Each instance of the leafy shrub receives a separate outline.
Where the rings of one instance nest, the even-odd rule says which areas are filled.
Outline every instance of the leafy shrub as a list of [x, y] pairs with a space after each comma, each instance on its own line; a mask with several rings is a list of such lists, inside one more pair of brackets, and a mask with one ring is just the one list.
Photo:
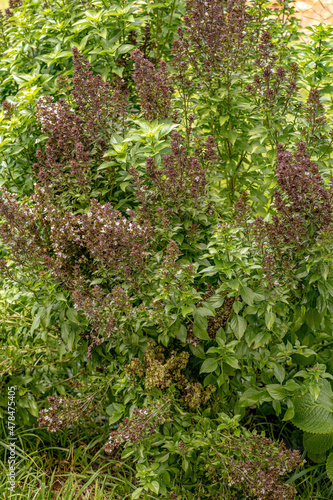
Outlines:
[[[311, 46], [295, 45], [295, 20], [282, 20], [260, 2], [197, 0], [182, 2], [75, 2], [70, 6], [23, 2], [1, 19], [4, 51], [0, 153], [2, 157], [0, 213], [1, 267], [4, 283], [0, 306], [6, 319], [2, 326], [1, 373], [3, 386], [19, 385], [18, 416], [25, 424], [38, 424], [59, 436], [65, 428], [69, 441], [75, 433], [87, 432], [93, 443], [102, 441], [112, 460], [127, 461], [136, 467], [134, 498], [225, 498], [295, 498], [297, 490], [286, 482], [286, 475], [304, 464], [299, 451], [289, 451], [284, 444], [247, 431], [246, 418], [252, 412], [276, 415], [282, 428], [286, 421], [305, 433], [302, 446], [313, 461], [324, 461], [331, 448], [333, 369], [331, 351], [333, 296], [332, 264], [326, 249], [332, 249], [331, 112], [323, 90], [315, 85], [323, 70], [309, 76], [311, 62], [296, 62], [303, 51], [310, 57], [324, 37], [318, 27]], [[332, 453], [327, 458], [327, 475], [332, 478]]]

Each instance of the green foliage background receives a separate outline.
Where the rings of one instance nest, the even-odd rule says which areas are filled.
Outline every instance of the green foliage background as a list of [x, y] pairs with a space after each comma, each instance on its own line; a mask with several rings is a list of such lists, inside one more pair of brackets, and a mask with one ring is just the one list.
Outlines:
[[[168, 229], [156, 221], [146, 271], [137, 277], [141, 290], [136, 293], [123, 276], [113, 276], [98, 265], [88, 285], [99, 285], [109, 292], [119, 281], [132, 303], [131, 312], [117, 311], [118, 332], [88, 353], [93, 318], [75, 306], [69, 290], [56, 281], [50, 270], [19, 266], [9, 246], [2, 245], [0, 251], [6, 263], [0, 296], [0, 407], [3, 482], [0, 491], [6, 494], [6, 446], [7, 387], [17, 386], [16, 408], [21, 466], [18, 482], [26, 498], [52, 498], [57, 476], [67, 481], [58, 497], [70, 500], [86, 490], [94, 498], [254, 498], [259, 498], [251, 488], [241, 497], [242, 484], [229, 485], [227, 461], [245, 459], [233, 447], [235, 442], [256, 457], [251, 447], [252, 431], [264, 432], [275, 440], [271, 446], [272, 457], [281, 438], [311, 463], [284, 479], [294, 492], [290, 498], [332, 498], [333, 473], [333, 391], [332, 323], [333, 305], [332, 234], [309, 229], [306, 243], [298, 254], [294, 248], [269, 248], [277, 261], [282, 252], [291, 262], [288, 274], [278, 262], [275, 283], [270, 283], [263, 269], [265, 252], [255, 239], [254, 224], [257, 215], [269, 223], [276, 212], [274, 205], [277, 143], [294, 153], [300, 140], [306, 141], [310, 158], [317, 163], [326, 189], [332, 174], [332, 27], [320, 25], [311, 29], [309, 43], [299, 41], [291, 2], [285, 2], [283, 21], [262, 2], [252, 2], [247, 9], [254, 16], [246, 26], [249, 41], [245, 43], [247, 54], [233, 55], [231, 72], [213, 71], [207, 79], [197, 46], [191, 45], [198, 66], [190, 62], [186, 68], [189, 90], [180, 85], [171, 48], [187, 9], [181, 0], [120, 2], [26, 2], [14, 9], [12, 18], [1, 20], [1, 99], [15, 106], [11, 115], [2, 112], [0, 122], [0, 183], [23, 205], [30, 202], [37, 181], [33, 168], [37, 148], [44, 148], [48, 138], [36, 118], [37, 100], [44, 95], [63, 97], [55, 79], [61, 75], [73, 78], [72, 47], [76, 47], [90, 62], [93, 72], [109, 82], [115, 75], [126, 80], [129, 97], [129, 115], [108, 137], [107, 152], [94, 169], [89, 199], [63, 191], [57, 200], [75, 215], [89, 212], [92, 197], [103, 203], [109, 202], [125, 216], [130, 208], [140, 213], [131, 166], [171, 216]], [[206, 195], [196, 206], [190, 198], [163, 200], [146, 172], [147, 158], [152, 157], [158, 170], [163, 168], [163, 156], [171, 153], [171, 133], [177, 130], [192, 157], [199, 149], [194, 137], [214, 137], [220, 159], [208, 169]], [[171, 105], [178, 116], [147, 122], [133, 78], [132, 50], [141, 48], [156, 67], [164, 58], [176, 85]], [[143, 365], [150, 341], [164, 348], [165, 361], [185, 351], [189, 362], [183, 370], [190, 384], [197, 384], [199, 404], [186, 405], [175, 374], [170, 369], [170, 384], [147, 387], [148, 376], [130, 376], [128, 367], [135, 358]], [[277, 61], [287, 70], [295, 62], [299, 63], [298, 88], [290, 97], [283, 84], [277, 91], [273, 102], [246, 90], [260, 70], [256, 62], [261, 35], [269, 30]], [[138, 443], [126, 441], [110, 456], [103, 450], [109, 435], [127, 417], [132, 418], [136, 408], [149, 408], [157, 401], [172, 411], [152, 435], [147, 435]], [[47, 405], [47, 396], [70, 396], [82, 410], [68, 427], [53, 435], [38, 426], [37, 417]], [[321, 106], [316, 109], [314, 117], [304, 110], [311, 89], [319, 90]], [[164, 263], [170, 241], [176, 242], [179, 250], [171, 274]], [[247, 191], [246, 215], [238, 220], [236, 207]], [[210, 336], [213, 319], [224, 317]], [[215, 392], [205, 401], [205, 391], [212, 385]], [[189, 114], [193, 115], [193, 135], [189, 131]], [[70, 384], [74, 379], [82, 383], [78, 391]], [[107, 471], [104, 483], [95, 471]], [[152, 214], [157, 207], [146, 198]], [[154, 303], [160, 307], [157, 319]], [[205, 295], [209, 286], [214, 293]]]

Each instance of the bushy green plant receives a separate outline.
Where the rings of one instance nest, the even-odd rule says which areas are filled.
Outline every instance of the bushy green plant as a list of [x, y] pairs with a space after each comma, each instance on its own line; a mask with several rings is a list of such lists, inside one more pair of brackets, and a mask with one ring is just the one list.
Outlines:
[[[298, 444], [314, 462], [327, 461], [327, 476], [333, 480], [331, 447], [333, 366], [331, 351], [333, 300], [332, 248], [331, 119], [324, 83], [330, 42], [323, 42], [323, 28], [314, 29], [311, 45], [293, 45], [296, 34], [291, 5], [284, 3], [284, 12], [275, 14], [261, 2], [191, 0], [186, 3], [177, 0], [160, 3], [152, 1], [43, 4], [26, 1], [1, 18], [3, 54], [2, 59], [1, 171], [0, 228], [3, 282], [0, 368], [3, 387], [18, 386], [17, 419], [25, 425], [38, 424], [60, 437], [64, 431], [67, 442], [83, 432], [110, 454], [109, 460], [128, 461], [136, 472], [132, 498], [277, 498], [295, 498], [296, 490], [284, 482], [287, 474], [304, 463], [298, 451], [288, 451], [283, 444], [249, 432], [245, 424], [249, 411], [278, 416], [281, 427], [287, 422], [304, 432], [303, 442]], [[310, 60], [297, 61], [304, 51]], [[311, 75], [313, 53], [317, 62]]]

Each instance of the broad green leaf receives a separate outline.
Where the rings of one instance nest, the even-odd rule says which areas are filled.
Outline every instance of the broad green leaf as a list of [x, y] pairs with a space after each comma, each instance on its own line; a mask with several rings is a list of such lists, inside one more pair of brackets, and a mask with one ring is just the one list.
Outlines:
[[325, 410], [331, 413], [333, 413], [333, 394], [331, 386], [327, 379], [322, 382], [322, 384], [321, 389], [319, 394], [318, 401]]
[[262, 125], [258, 125], [249, 131], [249, 135], [252, 139], [262, 137], [267, 135], [267, 132], [266, 127], [265, 127]]
[[295, 415], [291, 422], [300, 429], [307, 432], [317, 434], [325, 434], [333, 432], [333, 414], [324, 409], [319, 402], [314, 402], [309, 394], [301, 397], [294, 397], [293, 401], [295, 409]]
[[59, 293], [57, 294], [56, 295], [56, 300], [58, 301], [67, 302], [67, 300], [63, 293]]
[[228, 280], [227, 285], [234, 290], [238, 291], [239, 290], [241, 285], [240, 286], [240, 281], [238, 279], [234, 279], [234, 280], [229, 281]]
[[205, 359], [206, 357], [205, 352], [201, 344], [196, 345], [190, 344], [190, 349], [193, 355], [201, 359]]
[[215, 316], [215, 312], [213, 312], [209, 309], [205, 307], [198, 307], [194, 316], [199, 315], [203, 317], [211, 316]]
[[216, 370], [218, 366], [218, 360], [215, 358], [207, 358], [203, 363], [200, 370], [200, 373], [210, 373]]
[[143, 491], [143, 487], [140, 487], [138, 488], [133, 492], [131, 496], [132, 500], [136, 500], [140, 499], [141, 495]]
[[193, 327], [193, 334], [198, 338], [202, 340], [211, 340], [207, 332], [207, 329], [203, 329], [199, 328], [194, 324]]
[[272, 312], [266, 312], [265, 315], [265, 323], [268, 330], [272, 330], [272, 328], [276, 319], [276, 315]]
[[242, 317], [238, 315], [236, 315], [231, 318], [230, 325], [232, 329], [232, 330], [237, 338], [240, 339], [242, 338], [245, 332], [247, 325], [247, 324], [246, 320]]
[[280, 383], [281, 383], [284, 381], [285, 377], [285, 368], [280, 364], [275, 364], [273, 370], [275, 376]]
[[333, 288], [332, 284], [328, 281], [326, 281], [325, 286], [328, 292], [332, 297], [333, 295]]
[[173, 130], [179, 127], [179, 125], [177, 124], [171, 123], [173, 124], [163, 124], [158, 131], [157, 135], [159, 139], [160, 139], [171, 132]]
[[326, 464], [326, 469], [327, 475], [331, 482], [333, 482], [333, 452], [328, 456]]
[[325, 281], [327, 279], [329, 272], [329, 267], [328, 265], [323, 263], [320, 268], [321, 274]]
[[281, 385], [277, 384], [269, 384], [265, 387], [271, 397], [275, 400], [279, 401], [285, 399], [289, 394], [287, 390]]
[[160, 485], [159, 484], [157, 481], [153, 481], [149, 483], [150, 488], [154, 493], [158, 494], [159, 492]]
[[106, 161], [102, 163], [101, 164], [97, 169], [98, 171], [103, 170], [110, 167], [110, 166], [114, 166], [115, 164], [115, 162], [111, 161]]
[[30, 332], [33, 333], [38, 327], [40, 323], [41, 315], [39, 312], [34, 318], [31, 327]]
[[308, 452], [308, 458], [313, 462], [317, 464], [323, 464], [326, 460], [326, 454], [327, 453], [323, 452], [317, 454], [310, 452]]
[[267, 345], [271, 340], [272, 336], [270, 333], [267, 332], [261, 336], [260, 340], [260, 342], [258, 338], [259, 336], [256, 337], [253, 348], [256, 348]]
[[326, 451], [333, 447], [333, 433], [323, 434], [313, 434], [305, 432], [303, 436], [303, 445], [306, 450], [312, 453], [318, 454], [318, 453]]
[[193, 334], [197, 337], [203, 340], [210, 340], [210, 338], [207, 332], [208, 324], [207, 318], [201, 313], [199, 309], [197, 309], [194, 314]]
[[229, 117], [229, 115], [223, 115], [225, 116], [220, 116], [219, 121], [221, 126], [224, 125], [225, 122], [228, 121]]
[[67, 349], [68, 349], [70, 353], [73, 349], [74, 344], [76, 335], [75, 336], [75, 332], [72, 330], [71, 330], [68, 337], [66, 344]]
[[294, 405], [291, 399], [288, 399], [287, 401], [287, 405], [288, 407], [284, 415], [283, 420], [283, 421], [287, 421], [292, 419], [294, 417], [295, 413]]
[[34, 417], [38, 417], [39, 415], [38, 408], [37, 404], [35, 400], [29, 400], [28, 403], [28, 407], [29, 411]]
[[314, 331], [320, 330], [320, 326], [322, 321], [322, 317], [316, 309], [311, 309], [306, 312], [305, 317], [307, 323], [310, 328]]
[[235, 357], [225, 356], [224, 355], [223, 361], [231, 367], [235, 369], [239, 369], [239, 365], [238, 361]]
[[114, 412], [109, 418], [109, 425], [111, 425], [119, 421], [122, 417], [124, 413], [122, 412]]
[[76, 310], [72, 308], [68, 308], [66, 312], [66, 315], [69, 320], [78, 325], [80, 325], [80, 323], [78, 319], [78, 316]]
[[193, 307], [191, 306], [185, 305], [181, 307], [181, 311], [184, 318], [185, 317], [189, 314], [193, 312]]
[[128, 44], [123, 44], [117, 48], [117, 54], [119, 55], [124, 54], [134, 49], [135, 47], [134, 45]]
[[255, 404], [265, 397], [266, 395], [267, 397], [267, 393], [265, 390], [261, 390], [253, 388], [248, 388], [243, 394], [240, 399], [240, 402], [241, 406], [249, 406]]
[[321, 275], [317, 274], [313, 274], [313, 276], [312, 274], [309, 280], [309, 284], [310, 284], [316, 281], [321, 278]]
[[234, 129], [229, 129], [224, 133], [225, 137], [229, 140], [232, 145], [234, 145], [238, 136], [238, 135], [237, 131], [233, 130]]
[[224, 296], [220, 295], [214, 295], [207, 300], [207, 304], [208, 304], [216, 309], [218, 309], [223, 305], [225, 298]]
[[107, 414], [111, 416], [112, 414], [116, 412], [120, 412], [124, 413], [125, 409], [125, 406], [121, 404], [113, 403], [112, 403], [105, 410]]
[[186, 342], [187, 334], [187, 329], [185, 325], [183, 324], [181, 324], [178, 329], [176, 335], [181, 341], [185, 343]]
[[240, 291], [241, 296], [244, 302], [249, 305], [252, 306], [255, 298], [255, 294], [254, 293], [249, 287], [245, 286], [241, 286]]

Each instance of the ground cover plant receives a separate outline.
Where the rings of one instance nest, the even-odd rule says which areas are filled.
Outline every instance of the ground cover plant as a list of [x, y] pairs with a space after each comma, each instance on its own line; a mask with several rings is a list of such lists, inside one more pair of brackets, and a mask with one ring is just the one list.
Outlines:
[[[0, 20], [1, 65], [0, 168], [1, 335], [0, 340], [1, 493], [4, 498], [65, 499], [260, 499], [333, 498], [333, 360], [332, 356], [333, 272], [332, 268], [333, 218], [332, 151], [333, 147], [331, 86], [332, 28], [321, 26], [311, 29], [307, 43], [300, 42], [292, 2], [282, 2], [276, 11], [260, 0], [246, 3], [241, 0], [99, 1], [47, 2], [13, 0]], [[10, 462], [9, 427], [16, 433], [15, 484], [7, 482]]]

